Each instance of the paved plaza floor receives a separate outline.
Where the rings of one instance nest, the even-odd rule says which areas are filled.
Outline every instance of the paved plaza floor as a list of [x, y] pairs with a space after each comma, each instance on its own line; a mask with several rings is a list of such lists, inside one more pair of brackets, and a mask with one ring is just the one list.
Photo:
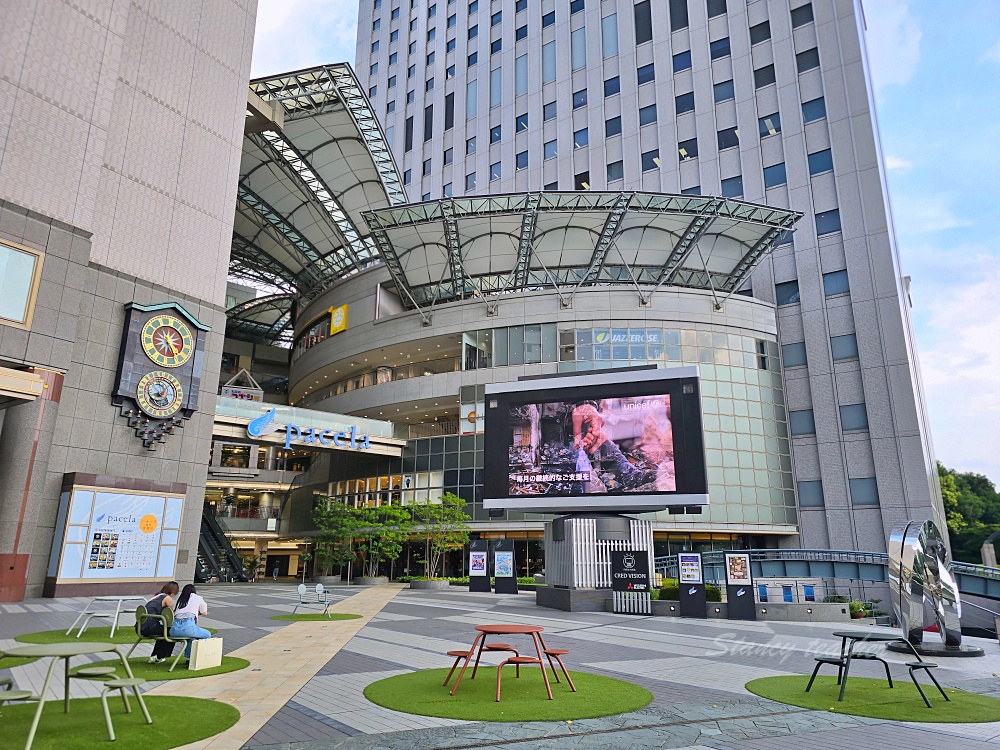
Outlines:
[[[199, 585], [212, 614], [202, 622], [224, 638], [225, 652], [251, 659], [251, 668], [224, 675], [148, 685], [153, 693], [209, 697], [230, 702], [241, 710], [243, 719], [227, 732], [189, 747], [216, 750], [375, 750], [548, 749], [555, 750], [677, 748], [691, 750], [841, 750], [850, 747], [896, 747], [909, 750], [1000, 748], [1000, 724], [912, 724], [855, 717], [787, 706], [756, 697], [742, 687], [753, 678], [784, 674], [809, 674], [815, 655], [837, 651], [841, 642], [830, 633], [845, 626], [827, 623], [763, 623], [642, 617], [596, 613], [568, 613], [535, 607], [533, 594], [508, 595], [474, 594], [458, 587], [445, 591], [412, 591], [396, 585], [369, 588], [335, 587], [333, 611], [361, 613], [362, 619], [326, 623], [274, 621], [272, 615], [290, 612], [297, 598], [294, 583]], [[475, 624], [528, 623], [544, 626], [547, 646], [569, 649], [568, 667], [641, 683], [655, 700], [643, 710], [612, 717], [565, 722], [499, 723], [466, 722], [409, 715], [374, 706], [361, 693], [369, 683], [408, 671], [452, 666], [446, 651], [466, 647], [473, 641]], [[0, 604], [0, 651], [18, 634], [68, 626], [87, 599], [37, 599], [18, 604]], [[1000, 696], [1000, 645], [991, 641], [975, 641], [988, 652], [985, 658], [942, 661], [936, 674], [943, 685]], [[18, 688], [41, 690], [45, 660], [0, 672], [13, 678]], [[852, 665], [852, 676], [883, 677], [880, 663], [862, 662]], [[98, 696], [98, 685], [73, 680], [72, 695]], [[906, 680], [905, 656], [887, 653], [895, 675]], [[145, 644], [135, 653], [149, 654]]]

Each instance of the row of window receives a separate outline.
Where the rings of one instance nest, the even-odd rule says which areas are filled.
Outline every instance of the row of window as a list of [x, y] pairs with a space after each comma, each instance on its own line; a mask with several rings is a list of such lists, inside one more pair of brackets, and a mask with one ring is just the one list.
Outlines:
[[[842, 431], [869, 430], [869, 425], [865, 403], [861, 403], [839, 406]], [[788, 410], [788, 417], [789, 430], [792, 436], [816, 435], [814, 413], [812, 409], [803, 410]]]
[[[830, 338], [830, 345], [833, 361], [845, 361], [859, 358], [858, 344], [856, 334], [837, 335]], [[806, 346], [804, 342], [782, 345], [782, 361], [785, 369], [807, 366]]]
[[[850, 501], [853, 506], [875, 506], [879, 504], [877, 481], [875, 477], [849, 479], [849, 485]], [[799, 502], [800, 508], [825, 508], [825, 500], [821, 480], [812, 480], [797, 482]]]
[[[847, 270], [840, 270], [823, 274], [824, 295], [828, 297], [850, 293], [850, 288]], [[797, 280], [786, 281], [775, 284], [775, 300], [777, 306], [799, 303], [800, 299], [799, 285]]]

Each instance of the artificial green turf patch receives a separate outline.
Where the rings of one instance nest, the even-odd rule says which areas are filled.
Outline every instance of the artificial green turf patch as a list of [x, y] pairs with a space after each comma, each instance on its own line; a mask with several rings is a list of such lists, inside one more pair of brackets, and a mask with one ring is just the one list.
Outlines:
[[362, 615], [347, 613], [335, 613], [331, 612], [328, 616], [321, 613], [282, 614], [274, 616], [270, 619], [282, 621], [331, 621], [360, 619]]
[[804, 692], [809, 676], [793, 675], [757, 679], [746, 684], [746, 689], [759, 696], [799, 707], [874, 718], [916, 722], [975, 723], [1000, 721], [1000, 699], [958, 690], [943, 686], [950, 700], [946, 702], [934, 685], [928, 681], [921, 680], [921, 684], [932, 705], [931, 710], [926, 707], [911, 680], [903, 675], [894, 680], [895, 687], [890, 689], [886, 680], [855, 677], [849, 677], [843, 702], [838, 702], [839, 690], [835, 676], [818, 676], [809, 693]]
[[[64, 630], [42, 631], [15, 636], [15, 640], [22, 643], [45, 644], [68, 642], [109, 642], [117, 644], [134, 644], [137, 638], [133, 625], [117, 626], [113, 640], [110, 635], [111, 627], [88, 627], [80, 638], [75, 637], [76, 629], [68, 636]], [[216, 630], [212, 628], [205, 628], [214, 634]], [[152, 640], [146, 639], [145, 642], [152, 644]]]
[[[239, 711], [229, 704], [191, 697], [143, 696], [154, 723], [147, 725], [134, 697], [130, 695], [132, 714], [126, 714], [121, 699], [116, 695], [110, 695], [108, 702], [117, 741], [113, 745], [109, 742], [99, 698], [71, 699], [70, 713], [64, 715], [61, 700], [47, 702], [33, 744], [33, 750], [92, 750], [96, 747], [140, 748], [144, 750], [166, 750], [213, 736], [233, 726], [239, 719]], [[37, 703], [4, 705], [2, 709], [2, 724], [6, 747], [18, 748], [24, 745]]]
[[[197, 671], [187, 669], [183, 655], [172, 673], [168, 671], [176, 654], [163, 662], [156, 664], [148, 663], [148, 657], [129, 658], [129, 665], [135, 677], [150, 681], [171, 680], [210, 676], [241, 670], [249, 666], [250, 662], [241, 658], [229, 656], [223, 656], [221, 666]], [[117, 668], [117, 676], [125, 677], [119, 658], [101, 661], [82, 664], [70, 670], [71, 674], [82, 668], [87, 668], [99, 666], [112, 666]], [[179, 643], [178, 648], [182, 647]]]
[[458, 670], [447, 687], [442, 685], [448, 669], [436, 669], [413, 672], [377, 681], [365, 688], [364, 695], [370, 701], [382, 707], [413, 714], [472, 721], [514, 722], [523, 721], [563, 721], [606, 716], [638, 710], [649, 704], [653, 698], [652, 694], [640, 686], [600, 675], [578, 672], [571, 673], [578, 692], [572, 692], [563, 676], [560, 684], [549, 676], [554, 700], [548, 701], [540, 670], [536, 667], [524, 666], [518, 680], [512, 667], [505, 667], [503, 675], [501, 702], [496, 702], [496, 667], [480, 667], [475, 680], [471, 680], [471, 670], [467, 671], [454, 697], [450, 695]]

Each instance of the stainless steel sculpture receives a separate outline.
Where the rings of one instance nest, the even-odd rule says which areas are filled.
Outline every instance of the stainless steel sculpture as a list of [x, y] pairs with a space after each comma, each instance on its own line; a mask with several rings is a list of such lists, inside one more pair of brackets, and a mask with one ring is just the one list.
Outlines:
[[893, 528], [889, 540], [889, 578], [893, 609], [906, 638], [915, 646], [921, 644], [928, 619], [925, 614], [928, 606], [932, 610], [939, 634], [946, 649], [961, 649], [961, 603], [956, 580], [951, 573], [947, 547], [936, 525], [930, 520], [900, 523]]

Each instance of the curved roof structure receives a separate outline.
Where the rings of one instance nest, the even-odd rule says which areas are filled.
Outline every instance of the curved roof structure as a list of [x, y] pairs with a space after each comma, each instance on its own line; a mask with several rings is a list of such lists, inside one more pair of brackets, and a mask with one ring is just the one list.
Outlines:
[[231, 277], [280, 289], [307, 301], [338, 280], [380, 260], [361, 213], [365, 210], [404, 203], [403, 185], [380, 126], [349, 64], [328, 65], [251, 81], [251, 99], [272, 106], [275, 117], [261, 128], [249, 117], [240, 172], [230, 268]]
[[367, 211], [363, 214], [405, 306], [418, 309], [454, 299], [495, 296], [527, 289], [555, 288], [566, 305], [581, 286], [632, 284], [644, 301], [663, 285], [697, 288], [732, 295], [767, 251], [802, 217], [799, 212], [715, 197], [625, 192], [617, 193], [585, 192], [547, 192], [448, 199]]
[[276, 294], [253, 299], [230, 308], [227, 312], [226, 337], [280, 346], [291, 346], [294, 321], [295, 298], [288, 294]]

